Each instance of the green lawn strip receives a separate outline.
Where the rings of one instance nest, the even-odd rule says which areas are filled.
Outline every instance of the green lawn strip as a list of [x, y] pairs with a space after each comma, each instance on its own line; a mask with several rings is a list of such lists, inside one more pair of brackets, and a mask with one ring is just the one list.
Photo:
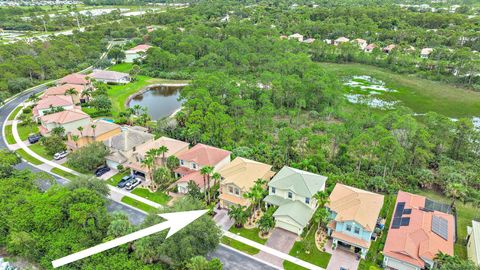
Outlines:
[[[457, 224], [456, 222], [457, 230], [457, 241], [454, 247], [454, 254], [464, 259], [467, 259], [466, 244], [464, 241], [467, 235], [467, 226], [471, 226], [471, 220], [480, 220], [480, 211], [475, 207], [469, 203], [468, 204], [464, 204], [460, 202], [456, 202], [457, 214]], [[442, 194], [431, 191], [426, 190], [422, 190], [418, 192], [418, 193], [432, 200], [450, 205], [452, 200]]]
[[221, 238], [221, 243], [222, 243], [240, 251], [241, 251], [250, 255], [254, 255], [260, 252], [260, 250], [238, 241], [225, 236]]
[[409, 107], [416, 113], [425, 113], [431, 111], [437, 112], [447, 116], [456, 118], [478, 116], [480, 109], [480, 92], [476, 92], [450, 84], [423, 79], [413, 75], [398, 74], [382, 68], [361, 64], [346, 64], [320, 63], [324, 68], [341, 77], [357, 75], [367, 75], [385, 82], [388, 88], [397, 90], [399, 92], [390, 92], [382, 93], [382, 96], [389, 100], [401, 100], [401, 105]]
[[58, 168], [54, 168], [50, 170], [52, 171], [51, 172], [61, 176], [67, 179], [71, 179], [76, 177], [77, 176], [73, 174], [62, 170]]
[[30, 149], [37, 154], [48, 160], [52, 160], [53, 158], [53, 156], [48, 154], [44, 146], [37, 142], [38, 143], [29, 146]]
[[303, 268], [305, 267], [300, 266], [289, 261], [284, 261], [283, 264], [283, 268], [286, 270], [302, 270], [306, 269], [308, 270], [308, 268]]
[[121, 63], [112, 66], [108, 68], [110, 70], [120, 72], [129, 73], [133, 65], [132, 63]]
[[382, 254], [388, 232], [393, 214], [395, 206], [396, 199], [395, 195], [385, 195], [384, 200], [384, 204], [381, 216], [386, 217], [385, 228], [380, 237], [378, 237], [376, 241], [372, 241], [369, 250], [367, 254], [366, 259], [361, 259], [358, 269], [361, 270], [367, 270], [380, 269], [378, 265], [381, 265], [383, 261], [383, 256]]
[[39, 127], [37, 126], [32, 126], [32, 127], [25, 125], [26, 126], [19, 124], [17, 126], [18, 133], [21, 140], [23, 141], [27, 140], [29, 135], [31, 134], [35, 134], [39, 132]]
[[16, 142], [13, 136], [12, 129], [12, 125], [8, 125], [6, 126], [5, 127], [5, 137], [8, 144], [15, 144]]
[[41, 161], [31, 156], [23, 149], [17, 149], [15, 152], [22, 157], [22, 158], [35, 165], [39, 165], [44, 163]]
[[107, 183], [113, 186], [117, 186], [117, 185], [121, 179], [125, 176], [128, 176], [130, 173], [130, 171], [128, 170], [124, 172], [120, 172], [113, 176], [107, 180]]
[[263, 239], [259, 237], [259, 233], [260, 231], [258, 228], [248, 229], [241, 227], [243, 228], [237, 228], [234, 226], [233, 226], [228, 230], [233, 233], [241, 236], [248, 239], [256, 242], [262, 244], [262, 245], [266, 243], [268, 239]]
[[20, 106], [14, 109], [14, 110], [9, 116], [7, 120], [14, 120], [15, 116], [19, 113], [18, 112], [24, 107]]
[[[327, 267], [331, 257], [331, 254], [321, 251], [316, 248], [315, 239], [315, 233], [317, 228], [317, 224], [313, 223], [311, 227], [309, 232], [304, 240], [309, 242], [313, 248], [311, 250], [308, 254], [303, 250], [302, 245], [299, 241], [295, 242], [292, 248], [289, 253], [289, 255], [293, 256], [300, 259], [323, 268]], [[289, 269], [301, 269], [296, 265], [287, 261], [284, 261], [283, 267], [288, 270]]]
[[135, 188], [131, 193], [139, 196], [144, 198], [162, 205], [166, 205], [170, 199], [168, 195], [161, 191], [151, 192], [147, 189], [143, 188]]
[[144, 211], [147, 212], [156, 212], [158, 209], [155, 208], [142, 202], [136, 200], [132, 198], [125, 196], [121, 199], [122, 202], [127, 204]]

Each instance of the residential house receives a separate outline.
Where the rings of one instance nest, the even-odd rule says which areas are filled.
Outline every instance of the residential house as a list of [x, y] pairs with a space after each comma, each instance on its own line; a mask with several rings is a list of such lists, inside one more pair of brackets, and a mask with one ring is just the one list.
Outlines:
[[105, 70], [94, 70], [90, 75], [89, 73], [89, 77], [97, 81], [103, 82], [106, 83], [121, 84], [125, 84], [131, 81], [129, 74], [120, 72]]
[[330, 39], [325, 39], [322, 41], [329, 45], [332, 45], [333, 43], [334, 42]]
[[433, 48], [423, 48], [420, 53], [420, 57], [424, 59], [427, 59], [432, 52], [433, 52]]
[[106, 158], [106, 163], [110, 168], [117, 169], [118, 165], [123, 165], [129, 160], [133, 153], [136, 149], [136, 147], [149, 141], [153, 141], [154, 137], [152, 134], [134, 129], [134, 128], [129, 127], [127, 128], [122, 128], [121, 133], [117, 135], [111, 137], [104, 141], [104, 143], [110, 150], [110, 154]]
[[[164, 155], [166, 159], [171, 156], [176, 156], [189, 150], [189, 143], [166, 137], [161, 137], [157, 139], [152, 141], [148, 141], [143, 144], [139, 145], [133, 153], [129, 161], [126, 165], [126, 167], [131, 168], [132, 174], [141, 175], [145, 177], [145, 178], [149, 178], [148, 172], [148, 168], [141, 163], [145, 158], [149, 150], [153, 149], [157, 149], [164, 146], [169, 150]], [[161, 155], [155, 160], [156, 166], [165, 166], [163, 158], [163, 155]]]
[[272, 178], [268, 184], [269, 190], [269, 195], [265, 197], [264, 201], [268, 207], [273, 206], [279, 206], [273, 215], [276, 221], [275, 226], [300, 235], [311, 219], [317, 207], [317, 200], [313, 198], [316, 193], [324, 190], [327, 177], [285, 166]]
[[367, 41], [363, 39], [357, 38], [358, 39], [354, 39], [352, 42], [357, 44], [360, 48], [360, 49], [364, 50], [367, 46], [368, 45]]
[[372, 44], [367, 45], [364, 49], [364, 52], [369, 53], [371, 53], [374, 49], [378, 47], [378, 46], [372, 43]]
[[280, 35], [280, 39], [284, 40], [282, 39], [288, 39], [288, 36], [284, 35]]
[[329, 201], [326, 206], [330, 213], [331, 221], [327, 227], [328, 235], [332, 237], [333, 241], [332, 247], [337, 248], [344, 248], [359, 254], [364, 259], [371, 244], [371, 239], [374, 232], [379, 214], [383, 206], [384, 196], [382, 195], [348, 186], [337, 183], [329, 197]]
[[[82, 93], [85, 89], [85, 85], [71, 84], [64, 84], [52, 87], [51, 87], [45, 90], [44, 95], [45, 96], [71, 96], [74, 103], [75, 104], [83, 103], [88, 102], [88, 97], [84, 97], [83, 98]], [[78, 93], [74, 94], [67, 94], [68, 89], [73, 89]]]
[[[101, 142], [107, 140], [112, 137], [121, 133], [121, 128], [119, 125], [103, 120], [94, 120], [85, 125], [82, 126], [82, 131], [75, 129], [68, 133], [67, 134], [67, 146], [72, 150], [79, 148], [94, 142]], [[78, 139], [75, 141], [73, 136], [78, 136]]]
[[55, 95], [51, 96], [45, 96], [41, 98], [33, 109], [33, 115], [37, 118], [44, 115], [49, 113], [52, 109], [57, 109], [70, 110], [74, 109], [74, 105], [73, 100], [71, 96], [60, 96]]
[[480, 266], [480, 222], [473, 220], [472, 221], [472, 227], [468, 226], [467, 229], [467, 240], [466, 238], [467, 246], [467, 252], [468, 258], [472, 261], [478, 266]]
[[60, 79], [57, 83], [60, 84], [71, 84], [87, 86], [90, 85], [90, 81], [88, 80], [88, 76], [84, 74], [76, 73], [72, 73]]
[[288, 37], [289, 41], [291, 39], [296, 39], [300, 42], [302, 42], [304, 38], [304, 36], [298, 33], [294, 33], [296, 34], [293, 34], [289, 36]]
[[409, 270], [432, 269], [434, 265], [434, 259], [439, 252], [452, 256], [454, 255], [455, 229], [455, 219], [451, 212], [450, 206], [434, 202], [422, 196], [400, 191], [397, 196], [396, 205], [386, 240], [383, 252], [384, 256], [383, 264], [386, 269]]
[[54, 128], [59, 127], [64, 127], [64, 133], [67, 134], [67, 133], [75, 130], [79, 127], [88, 124], [90, 121], [90, 116], [80, 110], [66, 110], [58, 112], [41, 116], [39, 118], [41, 125], [39, 129], [41, 134], [45, 136], [49, 134]]
[[308, 38], [304, 40], [303, 39], [303, 43], [305, 43], [310, 44], [314, 42], [316, 40], [313, 38]]
[[181, 177], [176, 182], [178, 192], [183, 194], [188, 192], [188, 182], [193, 180], [201, 190], [204, 190], [205, 186], [203, 175], [201, 175], [200, 171], [203, 167], [208, 166], [213, 167], [214, 171], [218, 171], [229, 163], [230, 163], [230, 153], [229, 151], [206, 145], [202, 144], [197, 144], [186, 152], [182, 153], [177, 156], [179, 160], [180, 165], [175, 171], [177, 177]]
[[125, 55], [126, 57], [124, 61], [127, 63], [133, 63], [135, 59], [141, 58], [144, 57], [149, 48], [153, 47], [152, 46], [144, 44], [140, 44], [130, 49], [125, 51]]
[[334, 40], [334, 45], [337, 46], [343, 43], [349, 42], [350, 40], [348, 38], [344, 37], [340, 37]]
[[237, 157], [230, 163], [218, 171], [218, 172], [222, 177], [220, 188], [220, 206], [223, 208], [227, 208], [232, 205], [240, 205], [248, 207], [250, 205], [250, 201], [242, 196], [248, 192], [255, 184], [258, 179], [262, 179], [268, 182], [275, 173], [271, 171], [272, 166], [270, 165], [240, 157]]
[[388, 54], [392, 52], [396, 47], [396, 45], [392, 44], [389, 45], [383, 48], [383, 52], [387, 53]]

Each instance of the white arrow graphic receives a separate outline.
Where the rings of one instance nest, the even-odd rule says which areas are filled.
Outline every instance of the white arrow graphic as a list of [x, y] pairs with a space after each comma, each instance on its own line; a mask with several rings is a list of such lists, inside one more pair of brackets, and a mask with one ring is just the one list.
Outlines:
[[166, 221], [161, 223], [138, 231], [118, 238], [81, 251], [56, 260], [52, 262], [53, 267], [56, 268], [76, 261], [110, 249], [150, 235], [161, 231], [170, 228], [166, 238], [167, 238], [174, 234], [201, 216], [207, 212], [207, 210], [198, 210], [194, 211], [190, 211], [160, 214], [158, 215], [166, 219]]

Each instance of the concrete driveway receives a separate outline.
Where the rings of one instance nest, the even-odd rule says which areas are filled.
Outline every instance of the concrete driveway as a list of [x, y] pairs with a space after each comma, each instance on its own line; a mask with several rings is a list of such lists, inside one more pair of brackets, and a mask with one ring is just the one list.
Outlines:
[[230, 228], [234, 223], [234, 221], [233, 220], [229, 218], [227, 209], [218, 209], [216, 206], [215, 210], [216, 214], [213, 219], [214, 219], [215, 223], [219, 226], [224, 230], [228, 231]]
[[99, 178], [103, 180], [106, 180], [112, 177], [118, 173], [118, 170], [112, 169], [111, 170], [100, 176]]
[[332, 241], [330, 239], [329, 241], [326, 245], [327, 252], [332, 254], [332, 256], [327, 267], [327, 270], [337, 270], [341, 268], [339, 267], [342, 267], [349, 270], [357, 270], [359, 264], [359, 260], [357, 260], [357, 255], [351, 252], [345, 250], [341, 248], [337, 248], [336, 250], [331, 250], [331, 245]]
[[[298, 235], [280, 228], [275, 228], [265, 245], [272, 248], [287, 254], [289, 253], [295, 242], [298, 237]], [[280, 258], [262, 251], [254, 256], [260, 259], [270, 263], [278, 267], [283, 267], [283, 259]]]

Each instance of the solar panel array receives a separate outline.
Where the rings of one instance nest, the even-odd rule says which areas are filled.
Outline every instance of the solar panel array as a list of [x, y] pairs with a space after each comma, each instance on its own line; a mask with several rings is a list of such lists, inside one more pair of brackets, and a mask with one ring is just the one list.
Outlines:
[[394, 229], [400, 228], [402, 226], [408, 226], [410, 221], [410, 217], [406, 217], [403, 215], [407, 215], [411, 214], [412, 209], [406, 209], [405, 206], [405, 202], [398, 202], [395, 210], [391, 228]]
[[448, 240], [448, 221], [445, 219], [441, 217], [433, 215], [432, 218], [432, 231], [436, 234], [443, 238], [443, 239]]

